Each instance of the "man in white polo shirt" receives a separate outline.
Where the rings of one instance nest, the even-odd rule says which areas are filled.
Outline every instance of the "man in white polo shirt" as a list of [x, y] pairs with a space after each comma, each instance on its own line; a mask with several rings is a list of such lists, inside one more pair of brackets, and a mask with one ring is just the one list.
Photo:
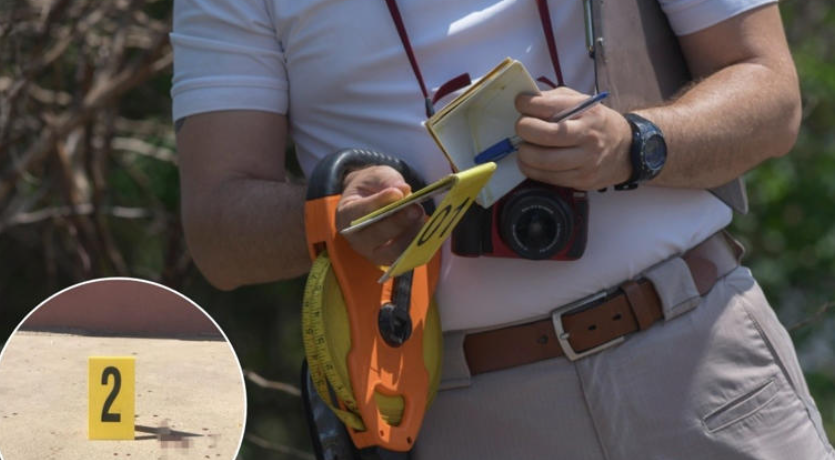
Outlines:
[[[661, 0], [696, 82], [673, 102], [624, 115], [601, 105], [568, 122], [550, 123], [544, 120], [594, 91], [594, 68], [584, 42], [583, 1], [469, 0], [451, 2], [440, 0], [176, 0], [172, 42], [175, 49], [174, 108], [181, 165], [184, 226], [193, 257], [205, 276], [220, 289], [299, 276], [310, 269], [303, 228], [304, 185], [289, 181], [285, 171], [285, 145], [291, 137], [305, 174], [326, 154], [348, 147], [368, 148], [402, 158], [429, 182], [448, 174], [450, 166], [420, 123], [427, 117], [423, 98], [462, 71], [481, 76], [507, 55], [522, 62], [536, 78], [541, 75], [566, 86], [517, 99], [520, 168], [530, 179], [589, 192], [588, 246], [576, 261], [534, 261], [521, 258], [458, 257], [445, 246], [438, 297], [446, 343], [443, 389], [428, 412], [414, 454], [416, 458], [724, 458], [835, 458], [804, 380], [791, 343], [747, 269], [738, 266], [734, 243], [718, 232], [731, 222], [732, 209], [705, 190], [726, 183], [768, 158], [785, 154], [793, 146], [800, 119], [798, 84], [776, 3], [770, 0]], [[409, 190], [398, 173], [377, 166], [348, 174], [337, 220], [343, 223], [400, 197]], [[413, 236], [424, 216], [418, 207], [407, 209], [350, 239], [356, 250], [377, 263], [391, 262]], [[554, 309], [618, 287], [622, 289], [556, 319], [572, 333], [559, 340], [552, 324]], [[625, 335], [624, 343], [576, 360], [558, 356], [618, 342]], [[647, 140], [663, 136], [662, 158], [649, 158]], [[554, 40], [543, 38], [543, 18], [549, 18]], [[634, 190], [611, 190], [621, 184], [640, 185]], [[398, 22], [408, 33], [398, 36]]]

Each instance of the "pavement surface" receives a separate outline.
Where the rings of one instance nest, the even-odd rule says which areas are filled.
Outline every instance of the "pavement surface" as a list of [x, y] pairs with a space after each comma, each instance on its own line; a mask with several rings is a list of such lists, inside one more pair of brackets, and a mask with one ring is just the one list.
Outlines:
[[[113, 459], [162, 460], [193, 459], [231, 460], [236, 457], [244, 427], [245, 415], [245, 391], [239, 366], [228, 342], [132, 338], [92, 337], [64, 334], [17, 332], [9, 341], [0, 361], [0, 458], [7, 460]], [[88, 441], [88, 356], [134, 356], [136, 360], [136, 438], [131, 441]]]

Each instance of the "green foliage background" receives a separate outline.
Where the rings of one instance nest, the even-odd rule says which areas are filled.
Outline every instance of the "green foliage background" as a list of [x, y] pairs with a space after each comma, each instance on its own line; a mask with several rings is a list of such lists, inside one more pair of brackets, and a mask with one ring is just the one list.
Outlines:
[[[0, 227], [0, 344], [30, 309], [59, 289], [92, 277], [126, 275], [161, 281], [186, 294], [200, 304], [219, 322], [237, 351], [244, 368], [274, 380], [297, 384], [302, 355], [299, 314], [302, 280], [242, 288], [232, 292], [221, 292], [209, 286], [189, 260], [179, 225], [178, 210], [179, 193], [177, 168], [173, 162], [114, 148], [105, 170], [106, 205], [153, 209], [147, 218], [103, 217], [124, 260], [123, 268], [95, 260], [89, 269], [79, 270], [73, 255], [74, 237], [62, 217]], [[732, 229], [749, 250], [748, 262], [784, 323], [791, 328], [811, 388], [821, 409], [831, 440], [835, 437], [835, 314], [825, 309], [835, 301], [835, 100], [835, 11], [828, 0], [782, 1], [783, 16], [801, 80], [804, 108], [803, 126], [797, 146], [789, 156], [768, 162], [747, 175], [752, 212], [735, 218]], [[248, 384], [249, 412], [247, 432], [270, 442], [303, 450], [310, 450], [298, 397]], [[168, 152], [174, 149], [169, 112], [170, 66], [120, 95], [103, 109], [126, 119], [166, 127], [163, 132], [133, 135]], [[239, 458], [281, 459], [298, 457], [245, 441]], [[27, 179], [17, 182], [15, 189], [18, 194], [37, 194], [45, 185], [37, 175], [54, 160], [48, 160]], [[72, 86], [75, 61], [72, 55], [60, 65], [56, 64], [42, 84], [66, 77]], [[153, 18], [166, 19], [172, 5], [169, 0], [146, 2], [140, 9]], [[60, 202], [58, 190], [48, 191], [38, 203], [45, 207]], [[0, 77], [15, 78], [14, 62], [1, 62]], [[5, 172], [15, 156], [0, 156], [0, 164]], [[69, 47], [66, 53], [84, 54], [82, 45]], [[10, 10], [2, 8], [0, 18], [9, 18]]]

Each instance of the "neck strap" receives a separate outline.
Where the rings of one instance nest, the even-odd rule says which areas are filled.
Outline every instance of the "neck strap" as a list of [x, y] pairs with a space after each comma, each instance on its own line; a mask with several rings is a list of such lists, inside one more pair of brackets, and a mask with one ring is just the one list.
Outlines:
[[[434, 97], [430, 97], [401, 15], [396, 0], [385, 0], [386, 4], [412, 68], [414, 74], [419, 84], [424, 99], [427, 119], [434, 114], [434, 103], [445, 95], [470, 84], [471, 80], [468, 74], [462, 74], [443, 84], [435, 93]], [[550, 58], [557, 78], [557, 85], [542, 75], [538, 80], [555, 87], [564, 85], [560, 63], [547, 0], [537, 0], [538, 11], [545, 36]]]
[[[551, 87], [564, 86], [564, 82], [557, 48], [556, 41], [547, 0], [537, 0], [537, 5], [541, 23], [548, 47], [550, 59], [552, 63], [557, 81], [557, 86], [548, 81]], [[547, 81], [546, 77], [543, 76], [539, 79]]]
[[421, 71], [412, 49], [411, 43], [399, 10], [396, 0], [385, 0], [389, 11], [396, 28], [404, 49], [407, 55], [413, 71], [418, 82], [425, 100], [427, 118], [431, 116], [434, 112], [433, 104], [423, 79]]

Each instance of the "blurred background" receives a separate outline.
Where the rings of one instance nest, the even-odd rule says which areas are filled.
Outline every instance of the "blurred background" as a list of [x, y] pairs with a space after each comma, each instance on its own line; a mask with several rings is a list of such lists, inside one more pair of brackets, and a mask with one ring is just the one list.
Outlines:
[[[171, 21], [172, 0], [3, 0], [0, 6], [0, 346], [29, 311], [54, 292], [81, 281], [104, 276], [132, 276], [160, 282], [191, 297], [216, 319], [234, 346], [247, 375], [249, 419], [240, 459], [312, 459], [300, 402], [296, 392], [302, 356], [299, 313], [303, 279], [221, 292], [207, 284], [190, 259], [180, 226], [177, 161], [170, 111], [171, 51], [167, 36]], [[796, 343], [809, 384], [823, 415], [830, 438], [835, 441], [835, 179], [835, 10], [829, 0], [785, 0], [781, 6], [788, 35], [801, 78], [804, 110], [803, 128], [794, 151], [786, 157], [768, 162], [746, 176], [752, 212], [735, 218], [732, 231], [748, 248], [747, 265], [751, 267]], [[290, 154], [290, 170], [299, 171]]]

